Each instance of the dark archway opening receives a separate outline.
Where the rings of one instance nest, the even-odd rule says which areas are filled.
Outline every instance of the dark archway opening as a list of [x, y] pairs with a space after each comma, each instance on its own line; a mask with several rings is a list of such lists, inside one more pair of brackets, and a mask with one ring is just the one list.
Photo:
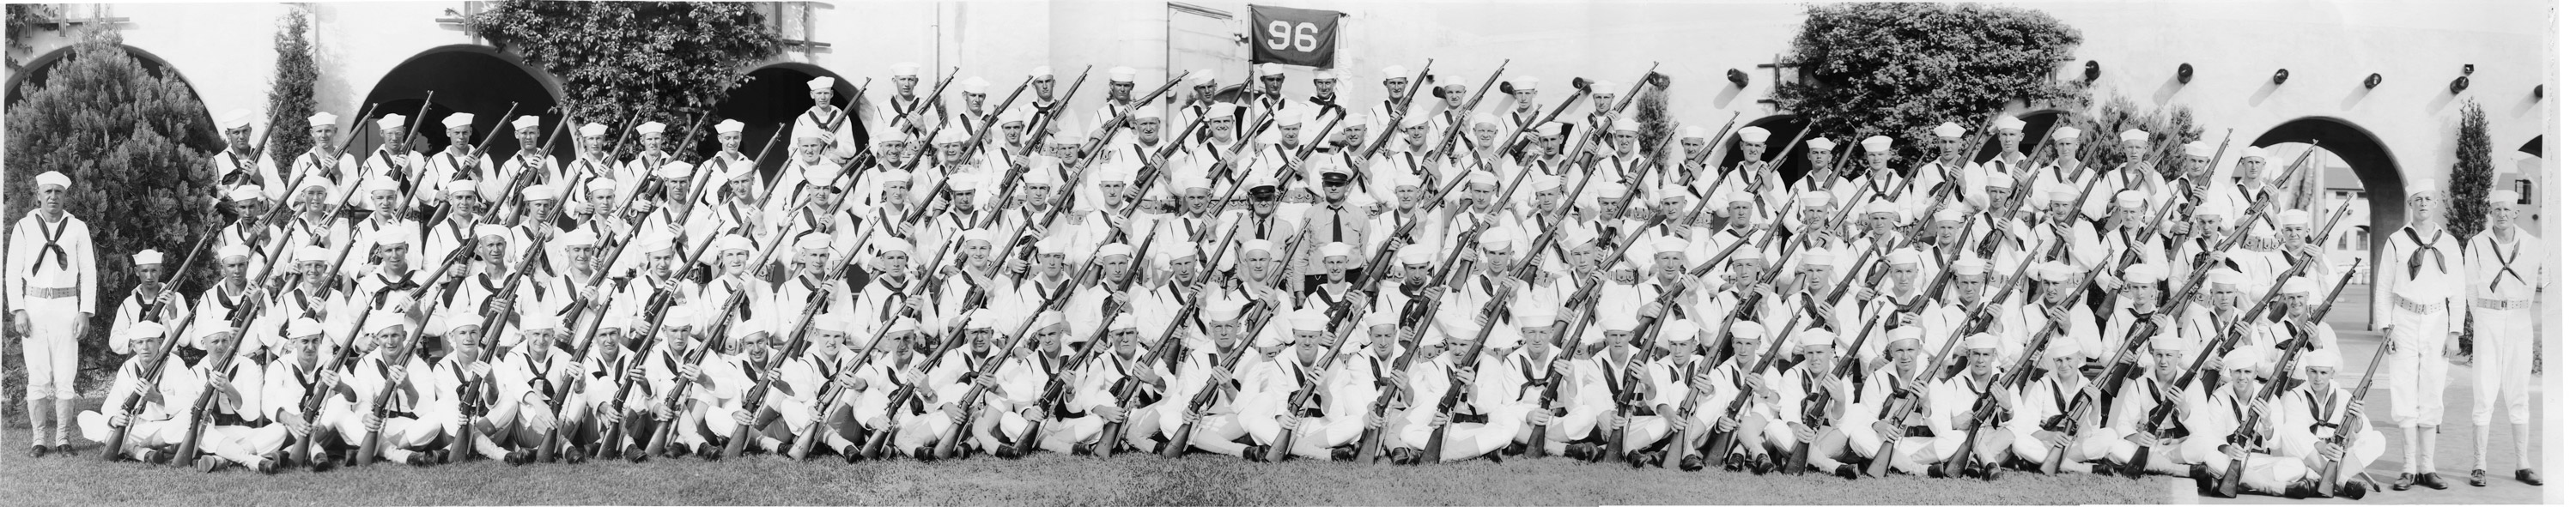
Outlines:
[[[835, 77], [833, 103], [847, 108], [858, 94], [857, 84], [821, 67], [798, 63], [783, 63], [756, 69], [747, 74], [748, 80], [727, 93], [724, 100], [716, 105], [716, 118], [708, 121], [711, 130], [713, 124], [729, 119], [745, 123], [740, 151], [746, 156], [760, 157], [764, 141], [778, 144], [770, 156], [757, 167], [760, 173], [773, 179], [787, 160], [794, 141], [779, 134], [783, 128], [792, 129], [795, 118], [815, 105], [808, 95], [808, 81], [818, 77]], [[721, 148], [712, 134], [701, 137], [700, 146], [690, 147], [690, 152], [699, 160]], [[865, 128], [854, 132], [854, 140], [862, 146], [869, 144]]]
[[[370, 90], [360, 108], [376, 105], [368, 118], [362, 119], [350, 134], [363, 136], [354, 149], [364, 153], [385, 142], [373, 121], [388, 114], [403, 114], [419, 132], [414, 149], [424, 151], [443, 149], [452, 143], [442, 125], [447, 116], [460, 112], [475, 114], [472, 123], [476, 136], [489, 136], [497, 129], [506, 129], [516, 116], [539, 115], [546, 136], [555, 136], [564, 114], [553, 109], [561, 102], [556, 90], [540, 74], [483, 46], [450, 46], [428, 50], [394, 67]], [[505, 131], [494, 139], [489, 151], [496, 162], [523, 149], [513, 134]], [[571, 131], [552, 141], [554, 155], [567, 161], [574, 154]], [[612, 123], [617, 119], [575, 119], [580, 122]], [[424, 113], [422, 106], [425, 98], [431, 103]], [[466, 142], [482, 142], [479, 137]]]
[[2544, 155], [2542, 149], [2544, 136], [2535, 136], [2516, 150], [2536, 157]]
[[[2326, 117], [2304, 117], [2279, 125], [2256, 137], [2251, 146], [2270, 147], [2277, 144], [2314, 142], [2316, 146], [2341, 158], [2350, 168], [2363, 187], [2369, 208], [2368, 230], [2370, 234], [2368, 256], [2358, 260], [2376, 266], [2382, 246], [2392, 233], [2402, 228], [2405, 221], [2405, 173], [2398, 167], [2386, 145], [2374, 134], [2344, 120]], [[2378, 297], [2375, 289], [2370, 297]]]
[[[1783, 150], [1792, 148], [1789, 144], [1798, 144], [1797, 149], [1803, 150], [1804, 140], [1793, 140], [1808, 124], [1808, 120], [1802, 117], [1790, 115], [1774, 115], [1753, 120], [1745, 123], [1734, 132], [1719, 133], [1725, 148], [1716, 168], [1733, 167], [1748, 156], [1742, 152], [1739, 133], [1745, 127], [1759, 127], [1770, 132], [1762, 154], [1757, 155], [1764, 159], [1781, 156]], [[1791, 156], [1781, 162], [1776, 171], [1783, 183], [1795, 183], [1812, 169], [1804, 156]], [[1674, 149], [1678, 159], [1680, 146], [1675, 144]]]

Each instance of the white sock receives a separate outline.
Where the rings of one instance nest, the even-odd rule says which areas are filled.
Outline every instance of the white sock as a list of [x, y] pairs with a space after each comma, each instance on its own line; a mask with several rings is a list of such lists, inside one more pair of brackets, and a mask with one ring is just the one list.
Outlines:
[[2488, 451], [2491, 441], [2491, 426], [2486, 424], [2479, 424], [2474, 426], [2474, 433], [2473, 460], [2475, 464], [2474, 469], [2481, 470], [2488, 468]]
[[2421, 439], [2423, 446], [2422, 473], [2430, 474], [2437, 473], [2436, 460], [2436, 449], [2438, 441], [2438, 426], [2426, 426], [2418, 429], [2423, 433]]
[[2515, 437], [2514, 446], [2518, 470], [2532, 469], [2528, 451], [2531, 447], [2530, 434], [2531, 426], [2527, 423], [2513, 423]]
[[2419, 472], [2419, 457], [2423, 456], [2420, 440], [2420, 434], [2415, 427], [2400, 427], [2401, 433], [2405, 441], [2406, 448], [2403, 472], [2410, 474]]

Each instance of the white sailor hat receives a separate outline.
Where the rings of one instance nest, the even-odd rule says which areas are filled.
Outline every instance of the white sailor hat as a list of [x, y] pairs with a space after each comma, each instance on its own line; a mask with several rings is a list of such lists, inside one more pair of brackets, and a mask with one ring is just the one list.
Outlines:
[[1672, 343], [1680, 343], [1695, 340], [1701, 327], [1689, 320], [1681, 319], [1674, 319], [1664, 322], [1661, 332], [1660, 338]]
[[1829, 192], [1819, 190], [1804, 192], [1799, 196], [1798, 201], [1801, 206], [1814, 207], [1830, 206], [1832, 203], [1833, 195]]
[[1961, 137], [1964, 133], [1965, 129], [1954, 122], [1944, 122], [1931, 130], [1936, 136], [1946, 139], [1956, 139]]
[[2124, 131], [2120, 133], [2120, 137], [2123, 142], [2130, 142], [2132, 141], [2143, 142], [2149, 139], [2149, 134], [2145, 131], [2133, 128]]
[[653, 135], [662, 133], [666, 130], [667, 126], [661, 122], [655, 121], [649, 121], [635, 127], [635, 132], [640, 135]]
[[2326, 369], [2340, 371], [2344, 364], [2339, 354], [2328, 351], [2313, 351], [2301, 355], [2302, 369]]
[[729, 133], [741, 133], [746, 125], [741, 122], [731, 119], [726, 119], [714, 125], [715, 131], [720, 134]]
[[2215, 149], [2213, 146], [2204, 141], [2194, 141], [2185, 144], [2185, 154], [2189, 156], [2198, 157], [2210, 157], [2214, 155]]
[[1672, 236], [1663, 236], [1655, 239], [1653, 245], [1655, 249], [1654, 253], [1686, 253], [1690, 244], [1689, 240], [1683, 238]]
[[1418, 264], [1428, 264], [1435, 261], [1434, 256], [1438, 254], [1430, 245], [1423, 243], [1412, 243], [1399, 248], [1396, 255], [1399, 262], [1409, 265]]
[[2062, 126], [2053, 130], [2051, 134], [2051, 139], [2061, 141], [2074, 140], [2080, 138], [2082, 132], [2078, 129], [2070, 126]]
[[1768, 130], [1761, 127], [1753, 127], [1749, 126], [1738, 130], [1738, 138], [1746, 142], [1762, 143], [1767, 141], [1771, 134]]
[[1822, 136], [1809, 139], [1805, 144], [1811, 151], [1828, 152], [1834, 149], [1837, 145], [1834, 141]]
[[1729, 338], [1761, 338], [1767, 335], [1766, 326], [1753, 320], [1738, 320], [1727, 329]]
[[308, 125], [313, 127], [330, 126], [335, 126], [337, 119], [336, 115], [326, 112], [318, 112], [308, 117]]
[[1687, 126], [1682, 129], [1679, 137], [1686, 139], [1698, 138], [1699, 139], [1704, 139], [1708, 137], [1708, 132], [1701, 126], [1694, 125]]
[[1908, 248], [1897, 248], [1886, 254], [1885, 259], [1890, 266], [1906, 266], [1921, 265], [1921, 254], [1919, 250]]
[[1329, 242], [1318, 248], [1318, 258], [1342, 257], [1348, 258], [1353, 254], [1354, 250], [1351, 244], [1343, 242]]
[[331, 250], [318, 245], [304, 245], [297, 248], [293, 253], [294, 263], [327, 263], [333, 260]]
[[388, 114], [377, 119], [376, 122], [380, 130], [393, 130], [402, 129], [408, 120], [404, 115], [396, 114]]
[[1046, 66], [1042, 65], [1031, 68], [1030, 75], [1031, 78], [1052, 78], [1055, 74], [1051, 66]]
[[[2048, 359], [2054, 359], [2074, 357], [2078, 357], [2082, 350], [2076, 344], [2069, 340], [2053, 340], [2042, 352], [2043, 356]], [[2042, 367], [2048, 366], [2043, 362]]]
[[1970, 350], [1980, 350], [1978, 349], [1991, 350], [1998, 349], [2001, 344], [2001, 339], [1996, 335], [1989, 333], [1981, 332], [1971, 336], [1967, 340], [1966, 347]]
[[1124, 66], [1117, 66], [1109, 69], [1107, 73], [1109, 81], [1113, 83], [1133, 83], [1137, 72], [1135, 68]]
[[2026, 122], [2014, 116], [2008, 115], [2001, 115], [1993, 123], [1994, 127], [1999, 131], [2003, 131], [2007, 130], [2016, 131], [2023, 130], [2026, 125]]
[[2150, 264], [2141, 263], [2132, 265], [2124, 269], [2123, 276], [2123, 281], [2130, 284], [2154, 284], [2162, 281], [2165, 276], [2164, 271]]
[[2251, 370], [2256, 371], [2258, 375], [2263, 374], [2263, 364], [2269, 361], [2268, 347], [2251, 346], [2237, 348], [2227, 353], [2223, 360], [2223, 366], [2227, 371], [2242, 370]]
[[1976, 275], [1988, 273], [1989, 265], [1986, 260], [1973, 257], [1963, 256], [1951, 264], [1951, 268], [1956, 274], [1965, 275]]
[[2188, 343], [2183, 339], [2172, 333], [2159, 333], [2149, 339], [2148, 344], [2150, 350], [2182, 351]]
[[2117, 206], [2125, 208], [2143, 207], [2145, 204], [2145, 199], [2147, 195], [2144, 191], [2132, 189], [2130, 190], [2122, 190], [2115, 195], [2114, 201]]
[[224, 245], [216, 249], [217, 256], [217, 260], [239, 257], [247, 258], [252, 254], [247, 245], [237, 243]]
[[509, 227], [494, 223], [485, 223], [476, 225], [472, 228], [472, 232], [475, 239], [488, 238], [498, 238], [505, 239], [510, 238]]
[[250, 126], [253, 119], [253, 113], [246, 109], [236, 109], [228, 112], [219, 120], [218, 125], [221, 130], [232, 130]]
[[2433, 193], [2437, 195], [2444, 193], [2444, 189], [2436, 183], [2436, 180], [2429, 178], [2417, 178], [2409, 181], [2405, 188], [2409, 196], [2429, 193]]
[[532, 115], [523, 115], [512, 121], [512, 125], [515, 130], [531, 130], [540, 128], [542, 125], [542, 121], [540, 117]]
[[163, 254], [156, 250], [152, 249], [146, 249], [133, 254], [132, 258], [134, 265], [138, 266], [163, 264], [164, 260]]
[[654, 177], [666, 179], [676, 179], [689, 178], [694, 171], [695, 166], [683, 161], [674, 160], [660, 166], [654, 173]]
[[1489, 228], [1479, 234], [1478, 245], [1482, 248], [1490, 250], [1507, 250], [1511, 249], [1516, 239], [1509, 229], [1499, 228]]
[[1382, 80], [1403, 79], [1410, 78], [1412, 74], [1407, 72], [1407, 68], [1401, 65], [1393, 65], [1381, 69]]
[[2047, 195], [2051, 202], [2070, 202], [2076, 199], [2079, 193], [2073, 186], [2062, 183], [2049, 183], [2047, 186]]
[[1833, 347], [1838, 340], [1838, 335], [1830, 330], [1822, 328], [1809, 328], [1798, 333], [1798, 342], [1801, 348], [1812, 347]]
[[2254, 159], [2260, 161], [2269, 159], [2268, 152], [2260, 147], [2250, 146], [2246, 146], [2240, 149], [2239, 155], [2240, 159]]
[[1829, 266], [1833, 264], [1836, 257], [1834, 253], [1823, 249], [1811, 248], [1801, 253], [1801, 264], [1811, 266], [1818, 265]]
[[904, 62], [900, 63], [894, 64], [890, 67], [891, 76], [899, 78], [906, 77], [918, 77], [921, 66], [919, 64], [911, 62]]
[[2075, 273], [2074, 267], [2059, 261], [2050, 261], [2039, 266], [2038, 275], [2041, 280], [2053, 282], [2064, 282], [2070, 280]]
[[1900, 208], [1896, 203], [1882, 199], [1872, 199], [1869, 203], [1865, 205], [1865, 213], [1872, 214], [1878, 214], [1882, 213], [1893, 214], [1901, 214]]
[[1892, 146], [1893, 139], [1887, 136], [1881, 135], [1874, 135], [1861, 140], [1862, 149], [1870, 153], [1880, 153], [1887, 152]]
[[[837, 82], [836, 78], [828, 76], [816, 77], [807, 81], [806, 85], [809, 91], [818, 90], [825, 90], [833, 88]], [[901, 77], [904, 73], [898, 72], [896, 77]]]
[[580, 127], [580, 135], [588, 137], [604, 136], [609, 129], [608, 126], [598, 123], [589, 123]]
[[[36, 176], [36, 183], [38, 188], [50, 186], [68, 189], [72, 185], [69, 177], [57, 171], [47, 171]], [[245, 185], [236, 189], [237, 194], [239, 188], [252, 188], [252, 193], [257, 194], [256, 188]]]
[[963, 93], [970, 93], [979, 94], [986, 93], [991, 83], [979, 76], [970, 76], [964, 80], [960, 85]]
[[521, 196], [524, 201], [553, 201], [559, 198], [558, 193], [553, 186], [544, 184], [532, 184], [521, 190]]
[[598, 235], [586, 228], [578, 228], [556, 237], [555, 242], [565, 247], [597, 245]]
[[441, 122], [444, 127], [452, 129], [459, 127], [470, 127], [475, 119], [473, 114], [460, 112], [451, 114], [444, 118]]
[[471, 194], [477, 192], [477, 182], [469, 179], [458, 179], [456, 180], [451, 180], [444, 184], [441, 189], [443, 193], [452, 196], [459, 194]]

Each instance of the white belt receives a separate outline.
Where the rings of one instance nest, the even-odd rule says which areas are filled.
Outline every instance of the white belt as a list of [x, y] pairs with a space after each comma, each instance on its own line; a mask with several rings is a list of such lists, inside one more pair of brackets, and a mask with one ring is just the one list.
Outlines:
[[2392, 294], [2396, 304], [2400, 308], [2413, 313], [2432, 313], [2444, 310], [2444, 306], [2438, 302], [2430, 304], [2418, 302], [2406, 297]]
[[2480, 298], [2475, 300], [2474, 305], [2477, 308], [2496, 310], [2516, 310], [2531, 307], [2531, 301], [2524, 299], [2494, 299]]

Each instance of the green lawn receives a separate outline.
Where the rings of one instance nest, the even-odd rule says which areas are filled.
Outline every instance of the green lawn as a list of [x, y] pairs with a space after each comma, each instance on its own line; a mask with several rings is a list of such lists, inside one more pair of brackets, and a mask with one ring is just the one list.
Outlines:
[[1176, 461], [1137, 453], [1106, 460], [1048, 455], [1013, 461], [985, 457], [929, 463], [908, 461], [844, 463], [830, 459], [796, 463], [772, 455], [712, 463], [695, 459], [515, 466], [485, 461], [422, 468], [386, 464], [317, 474], [295, 470], [268, 477], [237, 469], [211, 474], [194, 469], [99, 461], [97, 444], [83, 442], [81, 457], [25, 459], [23, 427], [0, 432], [7, 454], [0, 462], [0, 503], [46, 505], [125, 503], [168, 505], [582, 504], [1227, 505], [1256, 504], [1479, 505], [1704, 504], [2038, 504], [2164, 503], [2170, 499], [2163, 481], [2138, 481], [2080, 474], [2049, 478], [2016, 473], [1994, 482], [1906, 477], [1849, 481], [1821, 474], [1798, 477], [1705, 471], [1692, 473], [1604, 464], [1580, 464], [1560, 458], [1402, 467], [1304, 461], [1267, 465], [1203, 454]]

